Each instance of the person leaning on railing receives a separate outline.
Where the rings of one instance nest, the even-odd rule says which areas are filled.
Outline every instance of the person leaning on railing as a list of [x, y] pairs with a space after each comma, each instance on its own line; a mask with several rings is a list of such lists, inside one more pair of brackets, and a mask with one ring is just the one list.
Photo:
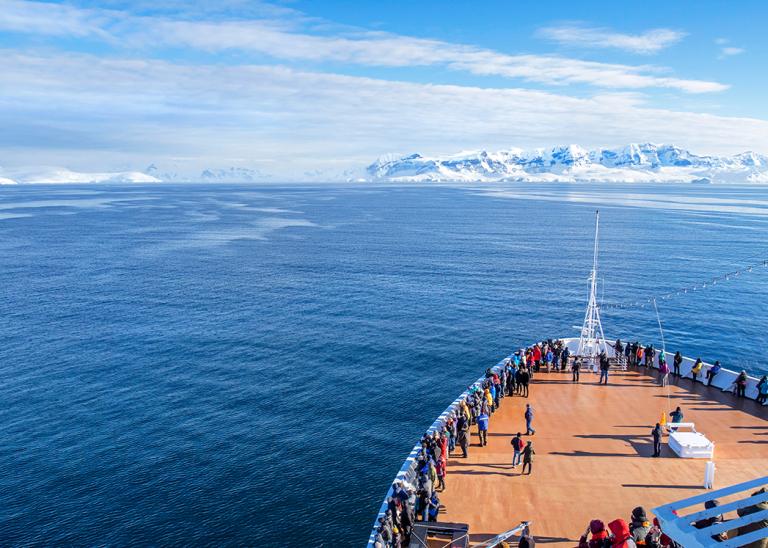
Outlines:
[[707, 386], [711, 386], [713, 381], [716, 376], [720, 371], [722, 367], [719, 360], [717, 360], [712, 367], [708, 370], [706, 374], [707, 382]]
[[761, 404], [765, 404], [766, 400], [768, 400], [768, 376], [763, 376], [756, 386], [758, 394], [756, 399], [757, 403]]

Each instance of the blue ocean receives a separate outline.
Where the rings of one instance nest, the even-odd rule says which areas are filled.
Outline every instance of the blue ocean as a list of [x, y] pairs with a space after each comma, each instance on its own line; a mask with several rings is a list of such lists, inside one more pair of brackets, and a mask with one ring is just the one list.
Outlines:
[[[515, 348], [541, 338], [577, 335], [586, 304], [596, 208], [601, 218], [599, 298], [605, 305], [673, 294], [657, 303], [667, 349], [757, 373], [768, 371], [767, 267], [758, 267], [705, 288], [703, 282], [768, 258], [768, 191], [761, 187], [690, 185], [345, 185], [226, 185], [18, 186], [0, 190], [0, 545], [59, 545], [362, 546], [390, 481], [418, 437], [469, 382]], [[653, 307], [606, 308], [602, 312], [606, 335], [662, 344]], [[677, 294], [676, 289], [699, 285], [696, 291]]]

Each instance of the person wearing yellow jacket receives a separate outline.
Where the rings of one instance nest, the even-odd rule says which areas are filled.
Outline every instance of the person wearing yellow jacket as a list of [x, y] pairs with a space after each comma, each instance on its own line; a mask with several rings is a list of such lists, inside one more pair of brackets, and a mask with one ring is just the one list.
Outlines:
[[697, 358], [697, 359], [694, 365], [691, 370], [691, 375], [694, 383], [695, 382], [696, 382], [698, 375], [700, 374], [703, 367], [703, 363], [701, 359], [702, 358]]

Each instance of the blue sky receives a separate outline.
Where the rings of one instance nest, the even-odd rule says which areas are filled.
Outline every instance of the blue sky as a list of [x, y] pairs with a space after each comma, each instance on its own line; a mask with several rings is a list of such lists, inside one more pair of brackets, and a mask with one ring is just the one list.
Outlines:
[[638, 141], [671, 142], [699, 152], [728, 154], [751, 149], [768, 154], [768, 108], [764, 103], [768, 41], [764, 38], [768, 6], [760, 2], [618, 2], [409, 1], [366, 2], [346, 0], [272, 2], [159, 0], [42, 2], [0, 0], [0, 124], [0, 165], [9, 168], [46, 164], [91, 171], [142, 169], [152, 162], [167, 170], [194, 171], [204, 167], [248, 167], [279, 175], [355, 168], [388, 153], [448, 154], [462, 150], [527, 148], [577, 143], [587, 147], [616, 146]]

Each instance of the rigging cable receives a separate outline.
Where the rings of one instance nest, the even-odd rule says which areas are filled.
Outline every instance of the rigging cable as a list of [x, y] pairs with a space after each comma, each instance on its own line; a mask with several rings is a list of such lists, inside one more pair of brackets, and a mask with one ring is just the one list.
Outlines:
[[[666, 364], [666, 350], [664, 334], [661, 320], [656, 298], [653, 298], [653, 303], [661, 337], [662, 347], [662, 351]], [[666, 414], [670, 413], [671, 405], [670, 403], [671, 397], [669, 382], [669, 372], [668, 370], [663, 378], [660, 371], [660, 381], [663, 382], [666, 390], [666, 397], [667, 405]]]

